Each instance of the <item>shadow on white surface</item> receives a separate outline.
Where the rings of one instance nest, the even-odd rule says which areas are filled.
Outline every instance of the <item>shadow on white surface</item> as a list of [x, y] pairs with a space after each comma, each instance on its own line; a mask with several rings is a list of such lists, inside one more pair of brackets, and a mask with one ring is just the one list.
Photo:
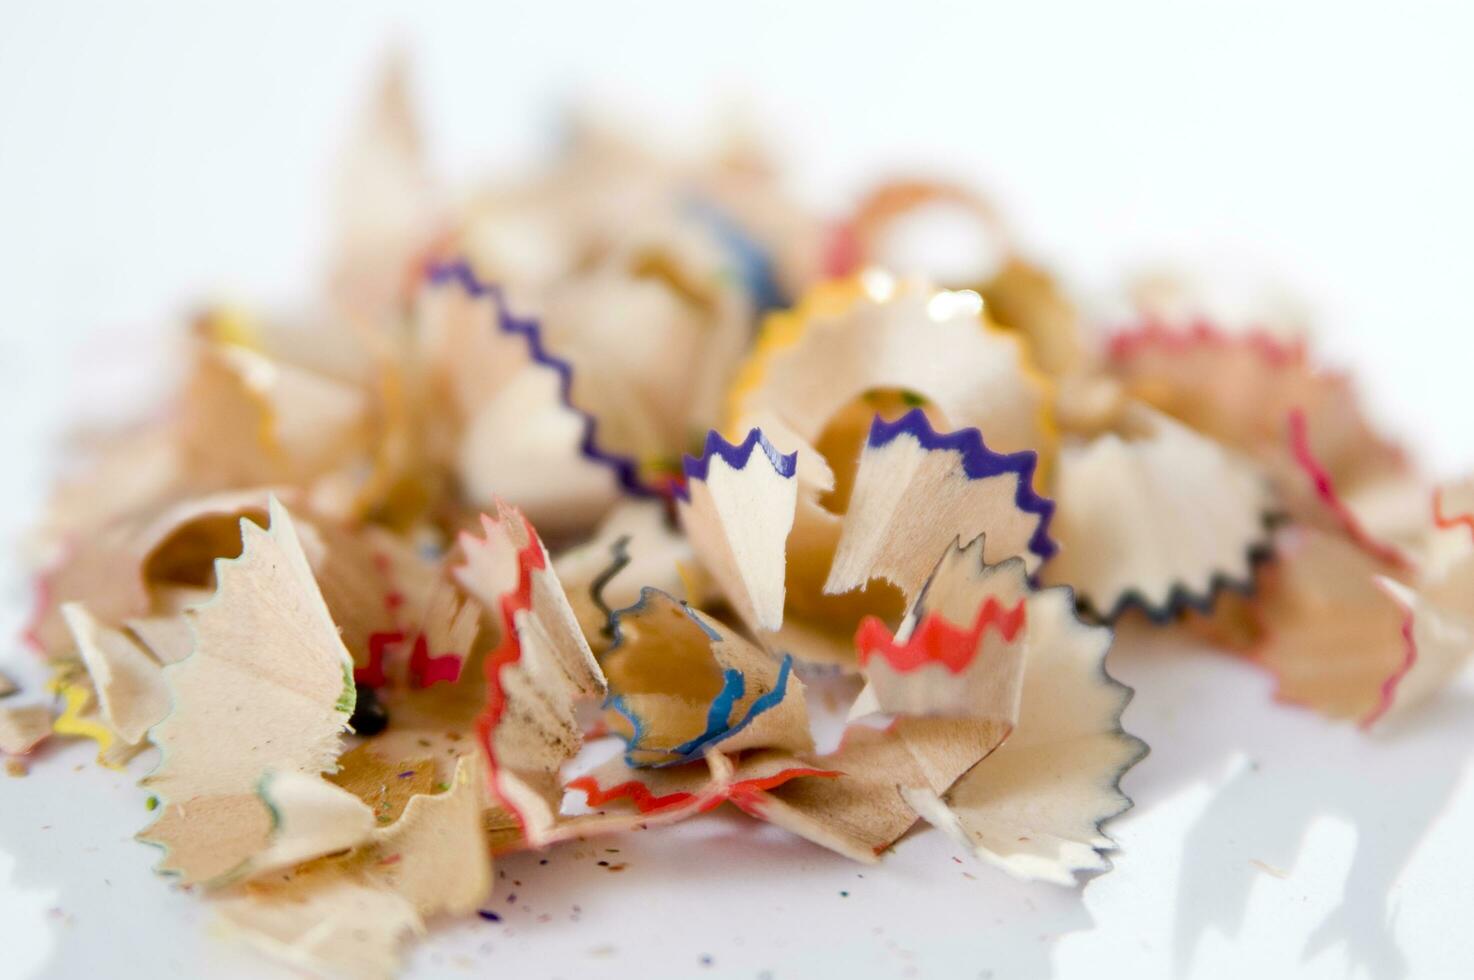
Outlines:
[[[1446, 692], [1396, 729], [1373, 735], [1270, 700], [1271, 681], [1247, 663], [1203, 650], [1181, 650], [1154, 638], [1121, 646], [1112, 654], [1112, 672], [1139, 689], [1128, 726], [1152, 745], [1152, 754], [1129, 785], [1143, 818], [1194, 785], [1221, 780], [1194, 814], [1182, 822], [1173, 840], [1143, 841], [1123, 858], [1130, 863], [1140, 850], [1167, 848], [1177, 859], [1157, 886], [1172, 888], [1169, 953], [1158, 960], [1164, 976], [1241, 975], [1252, 961], [1246, 951], [1274, 933], [1278, 970], [1393, 978], [1410, 974], [1409, 961], [1397, 935], [1394, 892], [1415, 853], [1442, 817], [1461, 785], [1474, 735], [1474, 697], [1465, 686]], [[1342, 822], [1354, 832], [1354, 850], [1343, 880], [1332, 849], [1311, 846], [1314, 835]], [[1448, 852], [1449, 858], [1467, 869], [1470, 857], [1461, 849]], [[1316, 914], [1289, 905], [1314, 905]], [[1283, 890], [1263, 887], [1285, 881]]]
[[[866, 977], [1231, 976], [1259, 966], [1278, 974], [1396, 976], [1412, 973], [1389, 904], [1400, 876], [1461, 782], [1474, 722], [1467, 690], [1451, 691], [1403, 730], [1380, 739], [1268, 701], [1268, 679], [1244, 662], [1151, 639], [1113, 653], [1112, 671], [1139, 689], [1126, 721], [1154, 750], [1124, 783], [1139, 805], [1110, 828], [1124, 845], [1115, 870], [1078, 892], [1016, 882], [961, 855], [935, 831], [915, 832], [879, 867], [858, 866], [736, 813], [715, 814], [679, 827], [499, 859], [493, 923], [478, 919], [441, 925], [408, 957], [408, 976], [472, 975], [489, 970], [536, 977], [845, 976]], [[25, 780], [8, 780], [0, 813], [0, 850], [16, 863], [1, 889], [13, 964], [38, 977], [200, 975], [219, 977], [292, 975], [213, 930], [208, 904], [153, 877], [154, 852], [130, 837], [148, 818], [133, 778], [149, 765], [140, 759], [128, 775], [97, 770], [88, 745], [70, 744], [44, 751]], [[1355, 847], [1347, 874], [1323, 830], [1328, 818], [1354, 827]], [[1432, 928], [1447, 929], [1461, 916], [1455, 903]], [[1449, 857], [1467, 870], [1467, 853]]]
[[[1251, 887], [1267, 866], [1276, 870], [1293, 868], [1312, 823], [1325, 815], [1346, 819], [1356, 831], [1356, 848], [1340, 902], [1305, 939], [1303, 957], [1306, 961], [1341, 945], [1351, 966], [1371, 977], [1405, 976], [1410, 969], [1395, 935], [1390, 893], [1431, 825], [1443, 814], [1464, 772], [1469, 745], [1474, 745], [1474, 699], [1460, 690], [1439, 699], [1402, 729], [1384, 738], [1355, 736], [1354, 740], [1268, 741], [1265, 730], [1246, 726], [1243, 747], [1258, 761], [1239, 770], [1218, 792], [1186, 835], [1180, 888], [1174, 952], [1178, 967], [1185, 974], [1204, 933], [1214, 927], [1233, 938], [1243, 925]], [[1244, 861], [1236, 851], [1251, 841], [1261, 865]]]

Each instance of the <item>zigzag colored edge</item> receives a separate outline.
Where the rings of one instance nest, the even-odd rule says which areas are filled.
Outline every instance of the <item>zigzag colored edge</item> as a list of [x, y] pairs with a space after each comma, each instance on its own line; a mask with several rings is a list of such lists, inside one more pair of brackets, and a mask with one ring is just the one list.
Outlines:
[[1404, 614], [1400, 627], [1400, 632], [1404, 653], [1403, 661], [1394, 672], [1385, 678], [1380, 686], [1378, 703], [1370, 712], [1356, 722], [1363, 731], [1369, 729], [1391, 709], [1402, 681], [1408, 676], [1418, 661], [1419, 653], [1415, 635], [1416, 616], [1414, 612], [1409, 610]]
[[876, 448], [884, 447], [903, 434], [910, 434], [927, 451], [943, 450], [956, 452], [961, 457], [964, 473], [971, 481], [1010, 473], [1018, 477], [1014, 500], [1020, 511], [1037, 515], [1039, 522], [1029, 542], [1029, 550], [1040, 558], [1041, 564], [1058, 552], [1058, 545], [1047, 532], [1055, 510], [1055, 502], [1035, 492], [1033, 483], [1039, 455], [1031, 449], [1009, 454], [996, 453], [987, 447], [979, 430], [971, 427], [941, 434], [932, 428], [924, 410], [916, 407], [892, 423], [878, 415], [873, 419], [867, 445]]
[[1439, 529], [1449, 530], [1463, 525], [1474, 537], [1474, 512], [1447, 514], [1443, 513], [1443, 486], [1434, 487], [1432, 498], [1433, 522]]
[[559, 398], [565, 407], [580, 417], [583, 431], [579, 450], [585, 458], [614, 472], [622, 489], [630, 496], [645, 498], [660, 496], [657, 490], [640, 479], [638, 464], [633, 458], [601, 449], [597, 443], [598, 420], [590, 413], [574, 405], [571, 395], [573, 368], [569, 362], [549, 352], [544, 345], [540, 322], [534, 318], [520, 318], [509, 311], [498, 286], [482, 282], [464, 258], [430, 265], [426, 271], [427, 281], [435, 286], [456, 285], [473, 298], [492, 298], [497, 312], [498, 327], [503, 333], [521, 336], [527, 344], [529, 354], [533, 362], [552, 370], [559, 376]]
[[[481, 514], [482, 537], [490, 536], [503, 521], [517, 520], [522, 522], [528, 541], [515, 555], [518, 578], [515, 588], [499, 597], [496, 609], [487, 611], [499, 613], [503, 632], [500, 644], [488, 655], [484, 666], [486, 697], [484, 708], [474, 721], [475, 737], [483, 752], [487, 766], [489, 789], [513, 816], [519, 827], [526, 830], [525, 816], [502, 792], [500, 786], [501, 766], [496, 752], [495, 736], [507, 707], [508, 697], [501, 678], [502, 670], [522, 660], [523, 649], [516, 622], [517, 613], [531, 611], [533, 599], [533, 575], [548, 568], [549, 562], [546, 550], [532, 523], [516, 508], [499, 509], [496, 519]], [[475, 538], [470, 530], [462, 532], [463, 537]]]
[[[1117, 692], [1121, 699], [1111, 734], [1131, 746], [1131, 753], [1112, 775], [1109, 786], [1120, 802], [1113, 811], [1102, 815], [1094, 822], [1097, 836], [1110, 841], [1108, 846], [1093, 846], [1105, 866], [1093, 873], [1087, 873], [1084, 878], [1093, 878], [1113, 870], [1114, 864], [1111, 855], [1119, 850], [1119, 845], [1106, 831], [1106, 826], [1136, 807], [1135, 799], [1123, 789], [1122, 783], [1129, 772], [1150, 755], [1151, 747], [1144, 739], [1126, 730], [1123, 721], [1126, 710], [1135, 698], [1136, 689], [1110, 673], [1107, 661], [1116, 639], [1114, 626], [1106, 623], [1094, 624], [1087, 622], [1077, 614], [1073, 618], [1073, 627], [1105, 629], [1110, 634], [1106, 649], [1096, 666], [1098, 677], [1106, 687]], [[1067, 609], [1078, 610], [1083, 604], [1072, 586], [1060, 585], [1038, 590], [1037, 594], [1059, 590], [1065, 594]], [[1076, 873], [1077, 881], [1082, 879], [1082, 875]]]
[[[1121, 845], [1107, 831], [1107, 826], [1134, 808], [1137, 802], [1122, 786], [1125, 777], [1151, 753], [1150, 745], [1142, 738], [1125, 729], [1123, 719], [1126, 710], [1134, 699], [1136, 690], [1111, 674], [1102, 659], [1099, 670], [1100, 676], [1108, 687], [1119, 692], [1122, 699], [1111, 734], [1129, 746], [1129, 753], [1112, 774], [1109, 785], [1118, 802], [1114, 809], [1099, 816], [1094, 823], [1097, 836], [1110, 842], [1107, 846], [1091, 845], [1104, 864], [1097, 872], [1084, 874], [1083, 878], [1091, 878], [1110, 872], [1114, 867], [1112, 855], [1119, 851]], [[1081, 881], [1082, 875], [1077, 872], [1076, 879]]]
[[875, 657], [879, 657], [898, 673], [912, 673], [932, 664], [940, 664], [955, 676], [973, 664], [979, 652], [979, 642], [990, 627], [1006, 642], [1013, 643], [1026, 619], [1026, 600], [1021, 599], [1013, 609], [1006, 608], [991, 595], [979, 608], [971, 625], [956, 625], [937, 612], [928, 612], [905, 642], [897, 642], [894, 633], [876, 616], [867, 616], [856, 630], [855, 643], [859, 663], [863, 669]]
[[1254, 352], [1273, 367], [1301, 366], [1305, 364], [1307, 352], [1303, 341], [1285, 341], [1262, 329], [1233, 332], [1224, 331], [1207, 318], [1198, 318], [1177, 325], [1155, 317], [1146, 317], [1135, 326], [1117, 332], [1108, 340], [1108, 357], [1114, 362], [1129, 359], [1145, 348], [1152, 348], [1178, 355], [1197, 349], [1213, 348], [1244, 347]]
[[[625, 797], [642, 813], [653, 813], [695, 799], [695, 794], [680, 791], [662, 796], [655, 796], [648, 787], [637, 779], [630, 779], [606, 789], [600, 786], [595, 775], [588, 774], [569, 781], [566, 788], [584, 792], [589, 807], [598, 807]], [[805, 766], [795, 766], [766, 777], [757, 777], [732, 783], [720, 797], [711, 801], [704, 809], [709, 810], [728, 800], [750, 814], [755, 795], [775, 788], [799, 777], [835, 778], [843, 774], [838, 771]]]
[[[1094, 619], [1105, 624], [1113, 624], [1132, 608], [1138, 609], [1155, 625], [1167, 625], [1175, 621], [1181, 613], [1191, 610], [1206, 616], [1210, 615], [1220, 595], [1231, 592], [1252, 598], [1256, 590], [1259, 567], [1274, 556], [1273, 544], [1267, 539], [1250, 545], [1247, 550], [1250, 569], [1244, 578], [1236, 578], [1223, 572], [1215, 572], [1210, 578], [1205, 590], [1199, 594], [1180, 582], [1172, 587], [1163, 603], [1155, 606], [1135, 588], [1122, 593], [1107, 613], [1102, 613], [1088, 600], [1077, 598], [1077, 604]], [[1266, 519], [1266, 528], [1275, 522]]]
[[[1365, 529], [1360, 520], [1341, 496], [1330, 473], [1315, 454], [1310, 444], [1308, 419], [1304, 410], [1297, 407], [1289, 413], [1287, 425], [1291, 457], [1311, 485], [1317, 497], [1330, 512], [1346, 535], [1357, 545], [1377, 560], [1395, 568], [1410, 569], [1412, 560], [1394, 545], [1377, 539]], [[1437, 497], [1435, 491], [1435, 522], [1437, 519]]]
[[686, 454], [683, 458], [684, 485], [675, 488], [674, 493], [679, 499], [689, 502], [689, 485], [693, 480], [708, 481], [711, 461], [715, 457], [721, 457], [731, 469], [740, 470], [747, 466], [755, 448], [760, 448], [772, 467], [783, 478], [793, 478], [796, 474], [797, 452], [783, 454], [770, 444], [759, 428], [752, 428], [741, 444], [728, 443], [714, 428], [708, 432], [702, 453], [698, 458]]

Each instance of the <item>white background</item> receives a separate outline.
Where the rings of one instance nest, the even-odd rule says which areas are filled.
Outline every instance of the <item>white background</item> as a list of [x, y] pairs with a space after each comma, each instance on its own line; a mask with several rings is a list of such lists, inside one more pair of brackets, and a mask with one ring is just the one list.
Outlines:
[[[198, 301], [230, 295], [282, 305], [309, 292], [319, 269], [329, 168], [375, 63], [396, 40], [412, 53], [437, 165], [450, 179], [531, 163], [551, 143], [558, 108], [581, 101], [616, 108], [673, 143], [697, 142], [725, 106], [742, 106], [778, 147], [805, 199], [835, 209], [875, 176], [916, 169], [975, 180], [994, 194], [1032, 249], [1086, 292], [1107, 290], [1125, 270], [1162, 259], [1261, 272], [1300, 292], [1314, 313], [1325, 357], [1360, 372], [1377, 412], [1439, 472], [1474, 463], [1468, 375], [1474, 348], [1469, 284], [1474, 263], [1474, 9], [1467, 4], [1115, 3], [346, 4], [0, 3], [0, 539], [4, 605], [0, 636], [14, 637], [28, 597], [18, 550], [56, 461], [50, 451], [67, 417], [118, 413], [146, 375], [156, 339]], [[954, 856], [933, 833], [911, 839], [881, 868], [858, 868], [735, 816], [614, 842], [629, 869], [610, 875], [587, 848], [506, 860], [496, 902], [506, 921], [440, 930], [411, 960], [418, 975], [876, 977], [1283, 975], [1473, 975], [1474, 788], [1466, 780], [1474, 689], [1454, 690], [1406, 730], [1373, 739], [1270, 702], [1267, 678], [1211, 653], [1161, 649], [1113, 658], [1112, 669], [1140, 691], [1126, 721], [1154, 750], [1125, 784], [1140, 806], [1114, 828], [1124, 847], [1116, 871], [1077, 893], [1017, 884]], [[151, 851], [128, 839], [144, 820], [141, 792], [74, 749], [48, 753], [25, 780], [0, 780], [0, 976], [252, 976], [273, 968], [211, 934], [203, 903], [150, 878]], [[33, 677], [17, 642], [0, 643], [5, 669]]]

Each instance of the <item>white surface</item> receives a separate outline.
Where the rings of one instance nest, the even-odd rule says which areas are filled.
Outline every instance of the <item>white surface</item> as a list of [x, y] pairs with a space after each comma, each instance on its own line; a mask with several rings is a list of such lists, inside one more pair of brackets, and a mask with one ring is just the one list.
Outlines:
[[[319, 210], [328, 167], [371, 64], [396, 35], [420, 58], [422, 100], [447, 175], [535, 159], [557, 106], [586, 88], [684, 137], [723, 99], [740, 96], [790, 157], [802, 191], [835, 205], [873, 176], [909, 165], [978, 179], [995, 192], [1037, 253], [1094, 289], [1141, 261], [1220, 256], [1272, 273], [1308, 297], [1330, 357], [1363, 373], [1380, 412], [1445, 472], [1474, 461], [1467, 374], [1474, 350], [1467, 272], [1474, 264], [1473, 9], [1464, 4], [1204, 4], [679, 4], [436, 5], [416, 15], [382, 4], [0, 3], [0, 424], [7, 471], [0, 483], [1, 637], [14, 637], [28, 597], [16, 550], [55, 462], [47, 452], [69, 412], [107, 413], [146, 368], [147, 338], [201, 298], [225, 293], [287, 301], [310, 288], [323, 233]], [[507, 918], [438, 932], [411, 960], [416, 976], [933, 976], [1234, 977], [1250, 974], [1469, 976], [1474, 969], [1469, 881], [1474, 879], [1471, 689], [1465, 684], [1396, 736], [1373, 739], [1270, 702], [1268, 680], [1243, 664], [1206, 653], [1164, 649], [1111, 661], [1139, 693], [1126, 721], [1154, 750], [1125, 783], [1139, 808], [1113, 826], [1124, 847], [1116, 870], [1079, 894], [1010, 882], [923, 833], [878, 869], [858, 868], [734, 815], [614, 842], [629, 869], [611, 875], [586, 848], [507, 860], [495, 902]], [[272, 976], [268, 962], [211, 936], [204, 904], [151, 878], [152, 851], [129, 840], [145, 819], [142, 791], [90, 765], [82, 746], [45, 754], [27, 779], [0, 782], [0, 976]], [[25, 664], [18, 642], [4, 641], [0, 662]]]

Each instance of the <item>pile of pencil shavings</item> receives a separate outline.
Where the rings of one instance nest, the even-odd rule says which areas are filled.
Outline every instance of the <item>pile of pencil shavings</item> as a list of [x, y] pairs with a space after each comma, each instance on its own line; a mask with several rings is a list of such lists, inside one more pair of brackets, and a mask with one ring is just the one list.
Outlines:
[[[969, 193], [934, 184], [887, 184], [837, 226], [795, 207], [764, 160], [743, 145], [696, 163], [669, 163], [591, 130], [537, 177], [449, 202], [426, 174], [399, 75], [388, 80], [347, 160], [334, 269], [319, 310], [292, 322], [221, 309], [196, 320], [185, 381], [156, 421], [105, 437], [53, 499], [32, 639], [54, 666], [54, 702], [4, 709], [0, 748], [22, 754], [51, 735], [94, 738], [105, 766], [157, 747], [157, 763], [142, 779], [156, 811], [139, 837], [163, 848], [158, 870], [202, 887], [227, 923], [308, 969], [383, 975], [432, 917], [470, 914], [490, 898], [495, 854], [694, 819], [724, 803], [857, 861], [876, 861], [919, 822], [931, 823], [1007, 874], [1068, 885], [1109, 867], [1103, 824], [1129, 806], [1118, 781], [1146, 750], [1120, 723], [1130, 692], [1104, 671], [1112, 624], [1123, 617], [1194, 630], [1273, 669], [1282, 696], [1366, 725], [1414, 703], [1446, 681], [1474, 646], [1474, 483], [1427, 491], [1400, 451], [1367, 424], [1346, 379], [1316, 367], [1301, 341], [1207, 326], [1174, 294], [1140, 291], [1132, 328], [1098, 336], [1053, 278], [1018, 254], [993, 213]], [[907, 253], [907, 228], [936, 211], [973, 225], [997, 253], [970, 281], [948, 281]], [[569, 773], [586, 740], [621, 740], [609, 762]]]

